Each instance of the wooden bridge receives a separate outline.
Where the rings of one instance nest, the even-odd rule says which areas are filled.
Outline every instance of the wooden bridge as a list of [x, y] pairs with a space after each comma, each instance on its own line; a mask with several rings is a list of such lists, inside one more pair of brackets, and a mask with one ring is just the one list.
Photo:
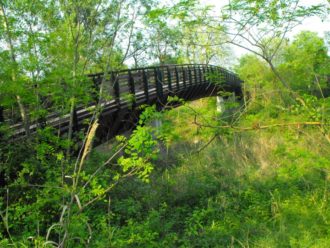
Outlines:
[[[110, 100], [103, 100], [100, 104], [102, 110], [100, 121], [100, 126], [97, 132], [97, 137], [101, 141], [112, 137], [135, 122], [138, 115], [139, 110], [138, 106], [145, 104], [157, 104], [158, 108], [162, 108], [166, 103], [169, 96], [177, 96], [186, 100], [191, 100], [208, 96], [216, 95], [219, 90], [231, 92], [241, 95], [241, 81], [236, 74], [217, 66], [196, 64], [188, 64], [184, 65], [169, 65], [112, 71], [108, 73], [100, 73], [88, 75], [97, 90], [103, 81], [103, 89], [110, 95]], [[62, 114], [49, 110], [48, 116], [42, 120], [35, 120], [30, 123], [29, 127], [31, 133], [35, 132], [38, 127], [47, 125], [56, 128], [62, 134], [68, 132], [70, 123], [70, 114]], [[96, 104], [97, 98], [94, 103], [91, 103], [87, 106], [79, 106], [74, 110], [73, 129], [76, 132], [82, 130], [86, 127], [86, 121], [92, 117]], [[22, 137], [26, 135], [26, 130], [21, 120], [13, 117], [12, 110], [0, 108], [0, 122], [5, 122], [11, 129], [14, 137]]]

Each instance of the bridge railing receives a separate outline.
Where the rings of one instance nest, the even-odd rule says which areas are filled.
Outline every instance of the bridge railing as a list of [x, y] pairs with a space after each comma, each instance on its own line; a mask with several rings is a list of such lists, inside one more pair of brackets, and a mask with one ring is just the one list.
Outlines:
[[[106, 73], [97, 73], [87, 75], [96, 92], [100, 90], [101, 85], [106, 97], [102, 98], [102, 102], [104, 110], [110, 112], [128, 105], [132, 105], [149, 104], [155, 102], [165, 102], [168, 95], [175, 95], [187, 91], [193, 87], [204, 85], [209, 85], [215, 81], [232, 90], [240, 88], [241, 81], [237, 75], [223, 68], [211, 65], [195, 64], [186, 64], [182, 65], [171, 65], [153, 66], [141, 68], [128, 69], [113, 71]], [[67, 129], [69, 119], [68, 112], [64, 113], [53, 107], [51, 97], [43, 100], [50, 106], [46, 109], [49, 114], [41, 121], [53, 126], [60, 126], [64, 129]], [[0, 107], [0, 122], [6, 122], [14, 131], [24, 135], [23, 123], [16, 105], [11, 108], [4, 109]], [[86, 105], [81, 105], [76, 107], [77, 125], [87, 118], [91, 116], [90, 110], [86, 107], [94, 107], [100, 96], [96, 93], [93, 101]], [[40, 119], [34, 118], [30, 115], [30, 126], [31, 132], [35, 131], [40, 124]], [[217, 74], [214, 77], [209, 76]]]

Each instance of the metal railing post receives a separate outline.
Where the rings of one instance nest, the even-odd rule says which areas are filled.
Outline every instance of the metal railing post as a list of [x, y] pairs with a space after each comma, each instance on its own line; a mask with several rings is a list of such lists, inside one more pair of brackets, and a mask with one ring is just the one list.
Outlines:
[[157, 96], [161, 103], [162, 102], [163, 102], [164, 97], [163, 92], [163, 81], [162, 74], [159, 68], [158, 67], [154, 69], [155, 79], [156, 84], [156, 88]]
[[177, 91], [180, 90], [180, 83], [179, 80], [180, 82], [179, 73], [176, 65], [175, 67], [175, 71], [176, 79]]
[[167, 68], [167, 72], [168, 84], [168, 88], [171, 93], [172, 91], [172, 85], [171, 72], [168, 66]]
[[208, 64], [206, 67], [206, 81], [209, 85], [210, 82], [209, 77], [209, 73], [210, 69]]
[[189, 81], [189, 85], [192, 86], [193, 85], [192, 78], [191, 69], [188, 65], [187, 69], [188, 67], [188, 73]]
[[128, 70], [128, 78], [129, 94], [130, 92], [132, 99], [131, 97], [132, 101], [132, 107], [135, 107], [136, 101], [135, 96], [136, 98], [135, 93], [135, 85], [133, 76], [131, 70]]
[[197, 74], [197, 69], [195, 65], [194, 68], [194, 77], [195, 85], [199, 84], [197, 75], [198, 73]]
[[182, 69], [183, 79], [183, 83], [185, 89], [186, 87], [186, 74], [183, 66], [181, 67]]
[[205, 66], [203, 66], [202, 70], [203, 76], [203, 80], [205, 84], [207, 82], [206, 77], [206, 70]]
[[144, 92], [147, 104], [148, 103], [150, 103], [149, 98], [149, 91], [148, 78], [145, 70], [144, 68], [142, 72], [143, 80]]
[[199, 74], [200, 84], [202, 84], [203, 83], [202, 78], [202, 71], [200, 65], [198, 69], [199, 70]]
[[130, 94], [135, 95], [135, 91], [134, 78], [133, 78], [131, 70], [129, 70], [128, 73], [128, 80], [129, 90]]

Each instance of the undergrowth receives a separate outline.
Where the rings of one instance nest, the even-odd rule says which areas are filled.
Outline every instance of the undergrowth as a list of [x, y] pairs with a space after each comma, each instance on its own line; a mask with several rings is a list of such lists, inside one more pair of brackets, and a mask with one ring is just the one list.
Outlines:
[[[248, 131], [234, 130], [223, 130], [207, 127], [211, 125], [197, 126], [193, 124], [196, 112], [203, 123], [202, 119], [209, 120], [216, 116], [214, 99], [204, 99], [166, 113], [165, 119], [176, 124], [172, 126], [171, 133], [172, 137], [181, 136], [180, 141], [173, 141], [171, 148], [163, 157], [166, 165], [154, 173], [150, 184], [146, 185], [131, 181], [126, 183], [116, 190], [112, 208], [115, 228], [112, 243], [114, 247], [330, 247], [329, 175], [330, 161], [329, 151], [330, 145], [320, 126], [306, 126], [299, 124], [258, 129], [263, 125], [316, 121], [329, 116], [328, 112], [322, 117], [316, 114], [321, 110], [321, 104], [329, 112], [329, 99], [318, 99], [305, 95], [303, 103], [286, 107], [270, 105], [251, 104], [240, 117], [238, 127], [255, 127]], [[215, 134], [216, 138], [208, 145], [204, 146]]]
[[[215, 98], [201, 99], [161, 113], [154, 112], [154, 108], [147, 108], [141, 118], [142, 124], [128, 140], [129, 147], [124, 151], [131, 156], [124, 158], [119, 153], [117, 162], [106, 166], [99, 182], [91, 182], [92, 194], [99, 194], [108, 183], [108, 179], [116, 170], [117, 165], [123, 169], [137, 166], [135, 157], [142, 154], [149, 163], [144, 166], [149, 170], [138, 176], [119, 181], [112, 190], [93, 205], [71, 216], [69, 229], [72, 237], [68, 247], [270, 247], [306, 247], [325, 248], [330, 246], [329, 172], [330, 164], [330, 147], [328, 130], [330, 98], [320, 99], [306, 95], [289, 106], [266, 98], [238, 104], [227, 100], [228, 110], [221, 114], [217, 113]], [[10, 201], [18, 201], [6, 208], [5, 198], [2, 204], [2, 220], [7, 221], [4, 226], [8, 228], [9, 237], [4, 229], [0, 247], [55, 247], [51, 242], [46, 242], [49, 232], [61, 233], [56, 226], [48, 227], [57, 220], [60, 204], [64, 197], [65, 189], [53, 187], [57, 183], [50, 178], [59, 178], [55, 173], [61, 172], [49, 167], [44, 167], [46, 183], [26, 192], [25, 196], [13, 195], [11, 188]], [[53, 162], [52, 166], [60, 166], [61, 153], [47, 147], [48, 142], [38, 148], [40, 166]], [[42, 177], [35, 161], [23, 164], [22, 173], [11, 186], [27, 187], [25, 174], [35, 168], [30, 177], [40, 184]], [[109, 158], [115, 151], [102, 149], [100, 153], [94, 152], [88, 157], [86, 173]], [[155, 124], [144, 125], [144, 119], [155, 118], [163, 124], [154, 128]]]

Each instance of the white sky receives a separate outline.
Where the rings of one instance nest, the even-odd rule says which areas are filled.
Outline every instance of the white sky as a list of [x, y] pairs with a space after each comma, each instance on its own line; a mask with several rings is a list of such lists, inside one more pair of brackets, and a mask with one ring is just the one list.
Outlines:
[[[302, 25], [298, 26], [289, 34], [289, 38], [291, 38], [295, 35], [301, 31], [306, 30], [310, 31], [317, 32], [320, 37], [324, 37], [324, 32], [326, 31], [330, 31], [330, 19], [328, 16], [327, 20], [322, 21], [320, 18], [315, 17], [311, 17], [303, 21]], [[208, 5], [212, 5], [214, 6], [216, 11], [217, 11], [223, 6], [227, 4], [229, 0], [201, 0], [202, 3]], [[301, 3], [307, 6], [310, 5], [323, 4], [327, 4], [327, 0], [301, 0]], [[237, 56], [241, 56], [243, 54], [247, 53], [246, 50], [240, 48], [234, 47], [233, 46], [233, 50]]]

